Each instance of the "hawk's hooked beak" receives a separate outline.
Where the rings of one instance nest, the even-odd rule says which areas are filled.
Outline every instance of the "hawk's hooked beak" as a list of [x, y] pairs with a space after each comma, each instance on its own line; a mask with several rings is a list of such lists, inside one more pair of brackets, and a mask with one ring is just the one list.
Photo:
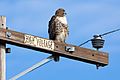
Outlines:
[[64, 15], [66, 15], [68, 14], [64, 12]]

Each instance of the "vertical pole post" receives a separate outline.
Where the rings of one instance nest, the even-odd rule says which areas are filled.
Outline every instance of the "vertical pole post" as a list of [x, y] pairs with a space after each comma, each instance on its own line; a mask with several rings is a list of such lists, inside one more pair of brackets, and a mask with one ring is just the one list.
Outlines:
[[[0, 80], [6, 80], [6, 43], [4, 41], [0, 41]], [[6, 17], [4, 16], [0, 16], [0, 28], [5, 28], [6, 30]]]

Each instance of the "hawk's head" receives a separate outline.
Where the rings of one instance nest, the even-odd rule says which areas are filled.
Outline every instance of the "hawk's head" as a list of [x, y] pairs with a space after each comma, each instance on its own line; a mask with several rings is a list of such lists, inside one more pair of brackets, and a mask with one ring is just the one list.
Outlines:
[[55, 15], [60, 17], [64, 17], [62, 16], [66, 15], [65, 10], [62, 8], [60, 8], [56, 10]]

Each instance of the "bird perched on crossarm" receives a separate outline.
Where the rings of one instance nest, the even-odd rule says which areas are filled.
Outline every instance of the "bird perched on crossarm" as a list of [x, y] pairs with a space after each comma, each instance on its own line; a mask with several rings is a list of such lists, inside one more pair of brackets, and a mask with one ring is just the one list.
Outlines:
[[[65, 41], [69, 34], [68, 26], [66, 16], [65, 17], [66, 14], [64, 9], [62, 8], [60, 8], [56, 10], [55, 15], [53, 15], [49, 22], [48, 28], [49, 38], [49, 39], [58, 41], [59, 42], [65, 43]], [[54, 58], [55, 61], [59, 61], [59, 56], [57, 54], [53, 54]]]

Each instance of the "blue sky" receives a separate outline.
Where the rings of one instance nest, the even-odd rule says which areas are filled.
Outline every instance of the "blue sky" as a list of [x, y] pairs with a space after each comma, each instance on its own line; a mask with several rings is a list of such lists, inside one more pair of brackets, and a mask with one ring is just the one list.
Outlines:
[[[68, 40], [67, 38], [67, 43], [77, 45], [89, 39], [91, 39], [94, 34], [99, 34], [116, 29], [120, 28], [120, 0], [99, 0], [101, 1], [93, 0], [73, 0], [75, 1], [69, 0], [0, 0], [0, 15], [3, 15], [7, 17], [7, 25], [9, 28], [13, 30], [31, 34], [42, 37], [47, 38], [48, 38], [48, 34], [47, 32], [48, 26], [48, 22], [53, 14], [54, 14], [55, 10], [59, 8], [63, 8], [66, 10], [70, 33]], [[98, 70], [96, 69], [95, 65], [93, 65], [65, 58], [61, 58], [60, 62], [57, 63], [53, 61], [45, 65], [26, 75], [18, 79], [19, 80], [116, 80], [120, 79], [119, 73], [120, 71], [120, 63], [119, 65], [120, 57], [120, 41], [120, 35], [119, 37], [120, 32], [118, 32], [102, 37], [105, 39], [105, 43], [104, 48], [100, 51], [104, 51], [109, 53], [109, 65], [105, 67], [103, 67]], [[44, 53], [31, 50], [23, 48], [10, 45], [6, 45], [12, 49], [12, 52], [6, 56], [7, 60], [7, 80], [36, 63], [49, 56], [49, 54]], [[88, 43], [83, 46], [84, 47], [92, 49], [91, 43]]]

